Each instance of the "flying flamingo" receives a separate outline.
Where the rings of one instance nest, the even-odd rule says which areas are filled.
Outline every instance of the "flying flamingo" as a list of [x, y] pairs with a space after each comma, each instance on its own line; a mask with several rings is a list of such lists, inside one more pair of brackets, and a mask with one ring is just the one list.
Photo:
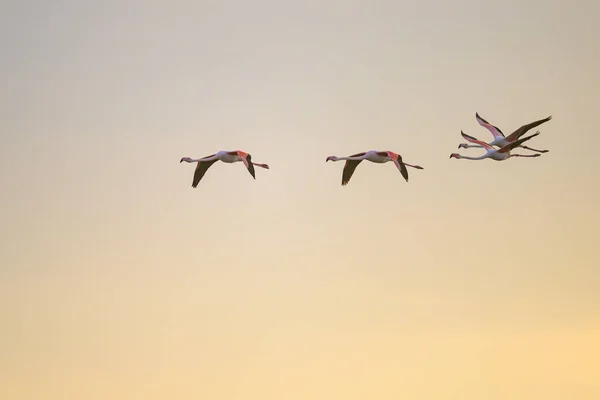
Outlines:
[[335, 161], [346, 160], [346, 162], [343, 170], [342, 181], [342, 186], [347, 185], [356, 168], [364, 159], [375, 163], [385, 163], [391, 161], [395, 164], [406, 181], [408, 182], [408, 173], [406, 166], [418, 169], [423, 169], [423, 167], [417, 165], [413, 165], [403, 162], [402, 158], [399, 154], [389, 151], [381, 151], [371, 150], [366, 152], [355, 154], [348, 157], [341, 157], [331, 156], [327, 157], [326, 161]]
[[251, 160], [251, 154], [238, 150], [236, 151], [220, 151], [212, 155], [197, 159], [192, 159], [188, 157], [183, 157], [179, 162], [197, 163], [193, 179], [192, 187], [196, 188], [198, 184], [210, 166], [219, 160], [226, 163], [233, 163], [242, 161], [253, 178], [255, 179], [255, 172], [254, 165], [265, 169], [269, 169], [268, 164], [253, 163]]
[[[476, 118], [479, 124], [487, 129], [494, 136], [494, 140], [487, 145], [494, 146], [503, 147], [519, 139], [523, 135], [531, 129], [544, 123], [552, 119], [552, 116], [539, 120], [530, 123], [522, 126], [506, 137], [504, 135], [501, 130], [484, 119], [476, 112]], [[457, 148], [461, 148], [484, 147], [479, 145], [470, 145], [462, 142]], [[550, 150], [539, 150], [524, 146], [520, 146], [522, 148], [540, 153], [545, 153]]]
[[538, 153], [529, 155], [511, 154], [510, 150], [520, 146], [524, 142], [540, 134], [538, 131], [534, 134], [515, 141], [499, 149], [496, 149], [490, 145], [473, 137], [468, 135], [461, 131], [462, 136], [469, 141], [477, 144], [486, 149], [486, 153], [484, 155], [477, 157], [473, 157], [463, 156], [457, 153], [451, 153], [450, 158], [474, 160], [479, 160], [489, 158], [498, 161], [502, 161], [512, 157], [537, 157], [542, 154]]

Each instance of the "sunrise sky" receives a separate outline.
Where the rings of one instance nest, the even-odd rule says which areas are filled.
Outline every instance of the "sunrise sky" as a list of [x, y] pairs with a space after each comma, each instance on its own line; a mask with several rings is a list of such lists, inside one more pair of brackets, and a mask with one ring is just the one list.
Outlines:
[[[3, 3], [0, 19], [0, 183], [0, 398], [9, 400], [203, 399], [212, 400], [370, 399], [465, 400], [583, 400], [600, 398], [600, 210], [598, 107], [600, 103], [600, 55], [597, 1], [530, 0], [382, 1], [321, 0], [285, 1], [29, 0]], [[448, 159], [451, 152], [477, 156], [483, 149], [457, 149], [462, 131], [490, 142], [493, 137], [475, 121], [475, 111], [508, 134], [524, 124], [552, 115], [529, 146], [551, 150], [539, 158], [473, 161]], [[344, 156], [371, 149], [395, 151], [425, 170], [411, 170], [408, 184], [392, 164], [361, 163], [348, 186], [340, 186], [343, 163], [324, 163], [328, 155]], [[214, 164], [196, 189], [190, 188], [195, 165], [179, 163], [181, 157], [199, 158], [221, 150], [247, 150], [256, 162], [269, 163], [271, 170], [257, 169], [254, 181], [241, 164]]]

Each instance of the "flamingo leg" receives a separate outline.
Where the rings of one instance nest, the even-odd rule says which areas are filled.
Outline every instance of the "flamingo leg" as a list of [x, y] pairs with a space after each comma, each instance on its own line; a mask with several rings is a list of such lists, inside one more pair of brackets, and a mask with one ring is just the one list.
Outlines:
[[521, 147], [528, 150], [541, 153], [546, 153], [550, 151], [548, 150], [540, 150], [528, 147], [529, 146], [519, 146]]

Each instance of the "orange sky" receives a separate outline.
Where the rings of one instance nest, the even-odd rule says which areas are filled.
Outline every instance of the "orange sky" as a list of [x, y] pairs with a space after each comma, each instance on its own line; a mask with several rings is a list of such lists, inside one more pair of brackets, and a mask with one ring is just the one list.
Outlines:
[[[100, 2], [13, 2], [0, 17], [3, 91], [0, 95], [0, 176], [3, 190], [0, 199], [0, 397], [8, 399], [333, 399], [597, 399], [600, 395], [600, 272], [596, 244], [600, 229], [596, 116], [600, 63], [597, 2], [527, 1], [300, 1], [108, 1]], [[525, 123], [553, 115], [530, 145], [551, 150], [540, 158], [497, 162], [448, 159], [451, 152], [479, 156], [481, 149], [457, 149], [461, 131], [488, 141], [493, 137], [475, 121], [475, 111], [508, 134]], [[340, 186], [343, 163], [324, 163], [328, 155], [343, 156], [372, 149], [394, 151], [425, 170], [411, 170], [408, 184], [392, 164], [361, 163], [348, 186]], [[271, 170], [258, 169], [254, 181], [241, 164], [214, 164], [195, 190], [190, 187], [195, 166], [178, 162], [182, 156], [197, 158], [222, 150], [247, 150], [256, 162], [269, 163]]]

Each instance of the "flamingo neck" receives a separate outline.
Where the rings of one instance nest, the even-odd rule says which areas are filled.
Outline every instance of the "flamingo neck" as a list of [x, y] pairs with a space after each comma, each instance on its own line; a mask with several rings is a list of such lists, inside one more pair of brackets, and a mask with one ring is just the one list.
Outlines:
[[334, 161], [350, 160], [354, 161], [359, 160], [363, 160], [364, 158], [364, 156], [360, 156], [358, 157], [339, 157]]
[[481, 156], [477, 157], [462, 156], [462, 154], [460, 158], [460, 159], [477, 160], [481, 160], [486, 158], [489, 157], [489, 153], [487, 153]]

